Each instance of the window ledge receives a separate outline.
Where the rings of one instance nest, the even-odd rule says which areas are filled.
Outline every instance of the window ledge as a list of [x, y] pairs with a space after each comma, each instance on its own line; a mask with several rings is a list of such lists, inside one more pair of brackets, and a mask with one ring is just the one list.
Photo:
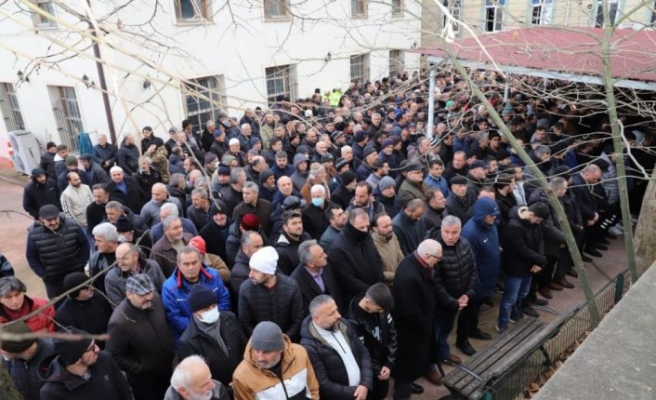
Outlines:
[[180, 26], [192, 26], [209, 24], [213, 24], [215, 23], [211, 20], [206, 19], [202, 18], [192, 18], [188, 19], [176, 19], [175, 24], [175, 25]]
[[292, 20], [292, 17], [290, 16], [264, 16], [264, 22], [274, 22], [272, 23], [279, 22], [287, 22]]

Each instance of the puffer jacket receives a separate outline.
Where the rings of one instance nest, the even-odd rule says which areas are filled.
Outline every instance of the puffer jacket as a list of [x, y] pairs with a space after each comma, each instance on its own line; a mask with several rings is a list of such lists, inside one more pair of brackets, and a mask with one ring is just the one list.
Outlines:
[[397, 335], [394, 323], [391, 314], [387, 311], [383, 311], [372, 315], [378, 318], [375, 324], [372, 318], [363, 318], [362, 314], [366, 312], [357, 305], [364, 297], [364, 293], [355, 297], [351, 303], [348, 312], [348, 320], [356, 331], [358, 337], [365, 345], [370, 354], [373, 373], [377, 375], [380, 371], [382, 367], [387, 367], [393, 372], [395, 364], [397, 348]]
[[250, 337], [256, 325], [262, 321], [273, 321], [293, 340], [298, 340], [303, 316], [303, 306], [301, 293], [295, 281], [290, 277], [276, 273], [277, 283], [274, 289], [270, 290], [262, 285], [255, 285], [249, 280], [244, 281], [240, 287], [238, 315], [240, 323], [246, 334]]
[[440, 234], [436, 239], [442, 246], [443, 254], [442, 259], [435, 269], [435, 277], [437, 288], [437, 294], [438, 304], [447, 309], [453, 311], [458, 310], [459, 305], [458, 300], [462, 295], [466, 295], [470, 298], [474, 298], [477, 281], [477, 269], [474, 255], [468, 240], [462, 236], [454, 246], [447, 246]]
[[510, 213], [510, 221], [507, 225], [504, 240], [503, 248], [513, 250], [503, 252], [503, 270], [506, 275], [518, 278], [525, 278], [530, 276], [530, 270], [533, 265], [544, 266], [547, 260], [544, 254], [544, 246], [542, 232], [540, 225], [531, 224], [525, 217], [525, 213], [529, 208], [525, 206], [521, 206], [512, 209]]
[[60, 226], [56, 231], [52, 231], [37, 221], [28, 230], [26, 256], [31, 269], [46, 282], [61, 282], [66, 275], [72, 272], [82, 272], [89, 257], [89, 242], [82, 229], [75, 220], [65, 218], [60, 212]]
[[281, 365], [282, 377], [278, 377], [270, 370], [262, 369], [257, 363], [253, 356], [253, 351], [250, 340], [244, 353], [244, 359], [236, 369], [233, 378], [234, 398], [239, 399], [278, 400], [284, 399], [291, 400], [319, 399], [319, 384], [316, 378], [315, 373], [307, 352], [302, 346], [290, 342], [289, 337], [284, 336], [285, 345], [282, 356]]
[[[334, 348], [323, 339], [312, 322], [311, 315], [303, 321], [301, 345], [307, 350], [319, 384], [321, 398], [335, 400], [352, 400], [356, 387], [350, 386], [347, 370], [341, 357]], [[370, 355], [363, 342], [359, 339], [355, 330], [349, 323], [342, 320], [338, 324], [338, 328], [349, 344], [354, 357], [360, 368], [360, 380], [359, 385], [366, 386], [371, 392], [373, 385], [373, 372]]]

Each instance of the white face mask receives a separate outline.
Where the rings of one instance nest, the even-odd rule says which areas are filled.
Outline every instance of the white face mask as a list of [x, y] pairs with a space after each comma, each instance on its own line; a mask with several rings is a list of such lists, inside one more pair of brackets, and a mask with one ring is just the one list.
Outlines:
[[211, 309], [200, 314], [199, 319], [202, 322], [206, 324], [212, 324], [218, 321], [220, 315], [218, 307], [215, 307]]

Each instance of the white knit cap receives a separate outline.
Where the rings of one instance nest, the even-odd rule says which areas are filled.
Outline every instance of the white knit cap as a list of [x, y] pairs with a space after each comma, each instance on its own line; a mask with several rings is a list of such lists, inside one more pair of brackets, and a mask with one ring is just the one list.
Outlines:
[[255, 252], [251, 257], [249, 262], [249, 266], [254, 269], [265, 274], [271, 275], [275, 274], [277, 266], [277, 261], [279, 258], [277, 251], [271, 246], [266, 246]]

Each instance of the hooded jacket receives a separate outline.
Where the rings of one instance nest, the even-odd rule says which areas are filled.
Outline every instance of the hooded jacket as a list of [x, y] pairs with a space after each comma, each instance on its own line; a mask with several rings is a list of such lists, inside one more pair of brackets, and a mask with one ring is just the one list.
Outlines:
[[494, 295], [501, 268], [501, 256], [499, 248], [498, 220], [490, 226], [483, 221], [487, 215], [497, 215], [499, 218], [499, 208], [493, 199], [482, 197], [474, 204], [473, 211], [473, 216], [464, 226], [461, 233], [462, 237], [468, 240], [473, 251], [476, 263], [478, 280], [475, 290], [475, 297], [481, 299], [488, 298]]
[[233, 374], [234, 399], [281, 400], [285, 399], [290, 400], [319, 399], [319, 384], [306, 350], [300, 345], [291, 343], [288, 337], [284, 336], [285, 344], [280, 362], [281, 376], [278, 376], [270, 370], [261, 368], [253, 357], [253, 351], [250, 340], [244, 354], [244, 358]]
[[505, 231], [503, 248], [510, 250], [503, 253], [503, 269], [505, 274], [511, 277], [520, 278], [525, 278], [530, 276], [530, 270], [533, 265], [544, 266], [546, 263], [546, 258], [543, 254], [544, 244], [540, 225], [530, 223], [525, 215], [528, 210], [528, 206], [520, 206], [512, 209], [510, 213], [510, 221], [506, 227]]
[[[347, 370], [341, 357], [334, 348], [323, 339], [312, 322], [312, 318], [309, 316], [302, 322], [301, 345], [306, 349], [317, 377], [321, 398], [335, 400], [352, 400], [356, 387], [350, 386]], [[371, 392], [373, 385], [373, 372], [370, 355], [363, 342], [359, 339], [355, 330], [349, 323], [341, 321], [336, 325], [348, 343], [360, 370], [360, 380], [359, 385], [366, 386]]]
[[125, 376], [108, 353], [100, 350], [96, 363], [89, 368], [91, 374], [88, 380], [68, 372], [60, 361], [58, 356], [54, 355], [44, 360], [39, 369], [39, 376], [45, 382], [40, 391], [41, 400], [133, 400], [132, 390]]

